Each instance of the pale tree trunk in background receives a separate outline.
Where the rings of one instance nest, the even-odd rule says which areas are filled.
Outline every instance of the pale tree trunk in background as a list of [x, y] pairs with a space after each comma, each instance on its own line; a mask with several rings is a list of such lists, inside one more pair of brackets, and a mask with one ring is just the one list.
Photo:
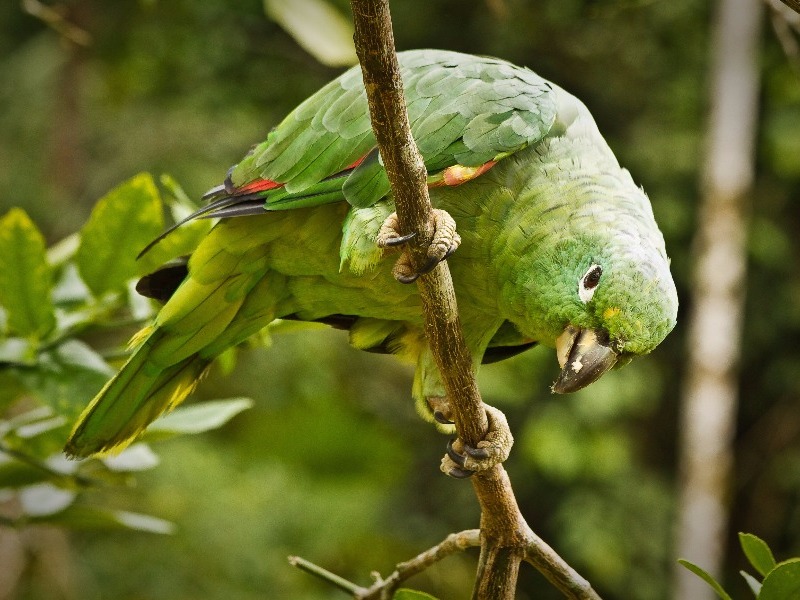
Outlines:
[[[698, 564], [715, 576], [721, 571], [727, 534], [729, 482], [733, 461], [732, 440], [735, 428], [738, 400], [738, 372], [745, 291], [748, 197], [754, 177], [759, 72], [757, 60], [762, 6], [760, 0], [719, 0], [713, 27], [710, 88], [710, 116], [704, 173], [704, 185], [694, 246], [695, 267], [691, 289], [693, 310], [688, 322], [687, 377], [682, 399], [680, 463], [681, 475], [677, 539], [677, 555]], [[674, 598], [681, 600], [715, 598], [714, 594], [705, 583], [685, 569], [677, 567]]]

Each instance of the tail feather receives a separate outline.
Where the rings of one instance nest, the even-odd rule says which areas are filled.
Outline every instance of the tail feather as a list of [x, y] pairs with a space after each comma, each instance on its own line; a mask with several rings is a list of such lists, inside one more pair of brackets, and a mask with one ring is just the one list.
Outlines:
[[[163, 413], [175, 407], [191, 393], [210, 361], [195, 354], [165, 369], [158, 368], [148, 360], [154, 341], [152, 337], [139, 347], [115, 377], [110, 380], [91, 402], [80, 417], [65, 447], [66, 455], [76, 458], [117, 453], [122, 450], [138, 437], [150, 423]], [[158, 331], [153, 336], [158, 337]]]

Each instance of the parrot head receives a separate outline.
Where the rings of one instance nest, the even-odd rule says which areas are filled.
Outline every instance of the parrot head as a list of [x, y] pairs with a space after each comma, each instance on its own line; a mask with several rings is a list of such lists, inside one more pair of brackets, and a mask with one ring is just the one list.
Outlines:
[[635, 357], [651, 352], [675, 326], [678, 306], [677, 292], [671, 274], [662, 236], [655, 224], [648, 206], [643, 215], [623, 215], [611, 222], [595, 220], [593, 227], [582, 227], [574, 221], [552, 239], [550, 247], [538, 247], [526, 299], [528, 315], [536, 315], [531, 332], [541, 342], [555, 346], [561, 371], [551, 390], [557, 393], [567, 393], [579, 390], [595, 381], [614, 366], [622, 366]]
[[[531, 152], [519, 152], [512, 157], [520, 180], [519, 199], [522, 214], [509, 225], [510, 231], [502, 240], [514, 240], [516, 244], [511, 254], [511, 280], [505, 288], [513, 303], [512, 311], [519, 320], [515, 324], [523, 335], [542, 344], [555, 347], [561, 371], [551, 389], [556, 393], [572, 393], [594, 382], [614, 366], [622, 366], [635, 357], [649, 353], [659, 345], [676, 324], [678, 305], [677, 291], [671, 275], [663, 236], [657, 225], [649, 199], [627, 170], [620, 166], [583, 102], [553, 85], [557, 106], [556, 122], [550, 136]], [[532, 170], [525, 162], [533, 162], [537, 168]]]
[[555, 393], [565, 393], [575, 391], [593, 382], [614, 366], [622, 366], [636, 356], [648, 353], [654, 349], [675, 326], [678, 301], [675, 286], [669, 272], [666, 256], [653, 251], [648, 260], [641, 260], [646, 253], [640, 246], [639, 261], [630, 256], [608, 256], [596, 251], [573, 273], [572, 287], [573, 299], [567, 309], [568, 318], [555, 343], [558, 360], [562, 370], [552, 389]]

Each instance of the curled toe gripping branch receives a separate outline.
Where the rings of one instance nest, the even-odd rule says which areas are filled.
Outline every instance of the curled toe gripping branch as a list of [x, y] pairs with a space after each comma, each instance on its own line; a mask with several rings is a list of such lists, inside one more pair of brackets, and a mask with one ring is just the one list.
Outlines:
[[[412, 283], [421, 275], [429, 272], [435, 268], [437, 264], [451, 255], [457, 249], [461, 242], [460, 236], [456, 231], [456, 224], [452, 217], [446, 211], [439, 209], [432, 209], [432, 222], [433, 236], [427, 248], [425, 262], [420, 269], [416, 269], [409, 252], [405, 249], [393, 268], [393, 274], [400, 283]], [[417, 236], [416, 231], [406, 235], [400, 235], [398, 231], [398, 218], [396, 212], [389, 215], [379, 230], [376, 242], [380, 248], [396, 248], [404, 245]]]
[[447, 475], [457, 478], [466, 478], [477, 472], [488, 470], [507, 459], [513, 444], [513, 437], [504, 414], [496, 408], [484, 404], [489, 425], [486, 436], [474, 447], [468, 445], [459, 439], [450, 440], [447, 445], [447, 452], [442, 460], [440, 468]]

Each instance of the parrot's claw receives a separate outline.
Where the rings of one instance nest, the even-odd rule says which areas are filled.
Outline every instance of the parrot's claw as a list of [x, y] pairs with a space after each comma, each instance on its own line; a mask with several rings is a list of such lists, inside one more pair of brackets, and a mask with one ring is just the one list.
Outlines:
[[449, 419], [445, 416], [443, 412], [439, 411], [435, 411], [433, 414], [435, 420], [439, 423], [445, 425], [452, 425], [453, 421]]
[[414, 238], [417, 234], [415, 231], [406, 235], [401, 236], [397, 235], [394, 237], [386, 237], [382, 239], [382, 244], [380, 241], [379, 244], [383, 247], [395, 247], [400, 246], [404, 244]]
[[489, 428], [485, 437], [474, 447], [468, 446], [459, 439], [451, 440], [447, 446], [447, 452], [442, 460], [441, 469], [444, 473], [452, 477], [462, 479], [470, 476], [476, 472], [487, 470], [506, 460], [513, 444], [513, 439], [505, 415], [497, 409], [488, 405], [484, 404], [489, 424]]
[[393, 275], [398, 282], [405, 284], [413, 283], [422, 273], [415, 271], [409, 252], [404, 251], [396, 262], [392, 270]]
[[466, 462], [467, 456], [477, 459], [483, 460], [490, 457], [490, 453], [484, 448], [474, 448], [466, 444], [462, 443], [463, 449], [463, 454], [458, 452], [453, 448], [453, 444], [458, 438], [452, 438], [447, 445], [447, 453], [450, 458], [460, 466], [464, 467]]
[[[458, 452], [454, 449], [453, 445], [457, 438], [452, 438], [447, 445], [447, 455], [458, 467], [461, 471], [470, 473], [468, 476], [472, 475], [475, 471], [466, 467], [468, 457], [478, 460], [485, 460], [491, 457], [490, 452], [485, 448], [480, 447], [474, 448], [463, 443], [461, 444], [463, 448], [463, 454]], [[452, 474], [452, 468], [449, 474]]]
[[[432, 271], [438, 263], [452, 255], [461, 243], [461, 239], [456, 230], [456, 224], [452, 217], [446, 211], [439, 209], [433, 209], [432, 214], [433, 237], [427, 249], [427, 258], [424, 265], [420, 269], [416, 270], [408, 252], [404, 251], [393, 268], [393, 274], [400, 283], [412, 283], [421, 275]], [[398, 231], [398, 218], [396, 212], [389, 215], [379, 230], [376, 241], [378, 246], [382, 248], [395, 248], [406, 243], [416, 236], [416, 232], [401, 236]]]
[[379, 230], [376, 239], [376, 243], [380, 248], [395, 247], [399, 246], [407, 242], [417, 235], [415, 231], [406, 235], [400, 235], [398, 230], [399, 226], [399, 220], [396, 212], [392, 212], [385, 220]]
[[453, 478], [458, 479], [466, 479], [470, 477], [474, 474], [474, 471], [464, 469], [457, 467], [452, 467], [447, 473], [447, 475]]
[[427, 396], [425, 399], [429, 410], [432, 414], [435, 421], [441, 425], [445, 425], [450, 426], [454, 424], [452, 410], [448, 398], [445, 396]]

